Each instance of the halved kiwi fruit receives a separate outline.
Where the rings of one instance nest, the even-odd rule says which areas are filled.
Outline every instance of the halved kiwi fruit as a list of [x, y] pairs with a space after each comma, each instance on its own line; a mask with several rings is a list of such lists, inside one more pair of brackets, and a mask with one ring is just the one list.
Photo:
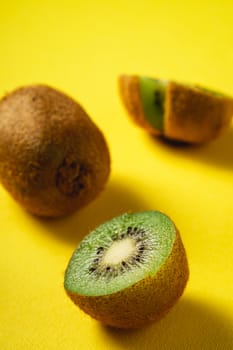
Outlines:
[[0, 102], [0, 181], [14, 198], [29, 211], [39, 216], [52, 217], [62, 216], [75, 211], [87, 204], [95, 198], [103, 188], [108, 178], [110, 170], [110, 158], [107, 144], [102, 133], [79, 104], [71, 98], [56, 89], [43, 85], [34, 85], [20, 88], [5, 96]]
[[72, 255], [65, 273], [64, 287], [69, 296], [83, 311], [104, 324], [119, 328], [136, 328], [161, 318], [177, 301], [182, 294], [188, 280], [189, 272], [185, 250], [178, 231], [169, 217], [159, 211], [146, 211], [134, 213], [127, 213], [113, 219], [101, 225], [84, 238]]
[[195, 85], [186, 85], [175, 82], [149, 78], [135, 75], [131, 76], [122, 75], [119, 79], [120, 94], [125, 105], [130, 115], [136, 123], [145, 129], [150, 133], [156, 135], [161, 135], [167, 138], [184, 142], [193, 143], [203, 143], [211, 140], [222, 134], [225, 129], [230, 126], [233, 114], [233, 99], [220, 93]]

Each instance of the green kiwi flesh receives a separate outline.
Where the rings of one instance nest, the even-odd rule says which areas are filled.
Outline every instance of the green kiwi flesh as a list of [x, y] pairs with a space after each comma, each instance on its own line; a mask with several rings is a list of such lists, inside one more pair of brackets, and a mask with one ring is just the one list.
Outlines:
[[142, 100], [142, 104], [146, 120], [151, 124], [151, 126], [160, 131], [164, 130], [163, 129], [164, 106], [166, 86], [167, 82], [163, 80], [154, 79], [146, 77], [140, 76], [139, 79], [139, 87], [140, 95]]
[[147, 211], [135, 213], [127, 213], [113, 219], [101, 225], [84, 238], [72, 255], [65, 273], [64, 286], [68, 295], [81, 309], [94, 318], [107, 325], [119, 328], [136, 328], [159, 319], [172, 307], [182, 294], [188, 279], [189, 271], [185, 251], [179, 234], [173, 222], [163, 213], [156, 211]]
[[2, 184], [8, 191], [22, 206], [35, 215], [50, 217], [57, 217], [72, 213], [92, 201], [103, 189], [108, 178], [110, 170], [110, 157], [108, 147], [103, 134], [79, 104], [67, 95], [51, 87], [44, 85], [33, 85], [20, 88], [5, 96], [0, 102], [0, 180]]

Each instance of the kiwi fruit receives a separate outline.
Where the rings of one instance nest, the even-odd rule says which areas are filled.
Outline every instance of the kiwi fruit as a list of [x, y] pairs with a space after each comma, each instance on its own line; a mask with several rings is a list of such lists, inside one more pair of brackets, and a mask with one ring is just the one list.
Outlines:
[[170, 218], [161, 212], [151, 210], [133, 213], [126, 213], [102, 224], [84, 238], [73, 253], [65, 273], [64, 284], [65, 290], [72, 301], [76, 304], [85, 312], [103, 324], [118, 328], [137, 328], [158, 320], [165, 315], [181, 296], [188, 280], [189, 270], [185, 250], [179, 232]]
[[64, 93], [46, 85], [33, 85], [19, 88], [3, 97], [0, 102], [0, 180], [2, 184], [8, 191], [22, 206], [35, 215], [47, 217], [59, 217], [73, 212], [87, 204], [95, 198], [104, 187], [110, 172], [110, 159], [109, 150], [103, 134], [79, 104]]
[[221, 93], [216, 92], [197, 85], [182, 84], [172, 81], [156, 79], [135, 75], [131, 76], [123, 75], [119, 77], [119, 87], [120, 95], [125, 106], [133, 120], [140, 126], [153, 135], [159, 135], [172, 140], [190, 143], [204, 143], [212, 140], [219, 136], [230, 126], [233, 114], [233, 98], [227, 96]]

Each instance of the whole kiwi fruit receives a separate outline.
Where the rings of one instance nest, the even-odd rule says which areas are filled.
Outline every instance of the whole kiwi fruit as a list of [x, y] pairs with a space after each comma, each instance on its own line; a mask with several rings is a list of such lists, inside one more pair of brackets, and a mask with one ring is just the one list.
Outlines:
[[104, 324], [118, 328], [136, 328], [144, 326], [150, 322], [157, 321], [167, 313], [178, 300], [184, 291], [189, 275], [187, 256], [179, 233], [175, 225], [168, 216], [160, 212], [151, 210], [134, 213], [126, 213], [102, 224], [83, 239], [72, 255], [65, 273], [64, 286], [67, 293], [71, 300], [80, 307], [83, 311]]
[[189, 143], [199, 144], [211, 141], [221, 135], [231, 124], [233, 113], [233, 98], [221, 93], [207, 89], [199, 85], [183, 84], [174, 81], [158, 79], [135, 75], [130, 76], [126, 75], [119, 76], [119, 89], [122, 100], [133, 121], [152, 135], [160, 135], [167, 139]]
[[110, 159], [109, 150], [103, 134], [80, 105], [70, 97], [58, 90], [46, 85], [32, 85], [19, 88], [3, 97], [0, 104], [0, 181], [7, 190], [22, 206], [35, 215], [47, 217], [59, 217], [74, 212], [94, 199], [104, 187], [109, 176], [110, 170]]

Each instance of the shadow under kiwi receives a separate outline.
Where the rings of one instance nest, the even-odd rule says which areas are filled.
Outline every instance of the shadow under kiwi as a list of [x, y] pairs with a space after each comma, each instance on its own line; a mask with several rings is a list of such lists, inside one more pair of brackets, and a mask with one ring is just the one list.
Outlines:
[[220, 167], [224, 168], [228, 170], [233, 170], [233, 126], [228, 131], [214, 140], [208, 143], [199, 145], [192, 145], [182, 142], [178, 142], [158, 137], [149, 137], [152, 142], [166, 151], [172, 152], [174, 155], [187, 158], [191, 158], [196, 161], [200, 161], [215, 167]]
[[56, 238], [64, 241], [69, 244], [76, 246], [81, 239], [92, 230], [102, 223], [126, 212], [141, 211], [151, 209], [144, 199], [130, 189], [130, 184], [127, 188], [127, 183], [129, 183], [130, 179], [125, 180], [118, 181], [110, 181], [100, 195], [91, 203], [84, 208], [71, 215], [63, 218], [49, 219], [40, 218], [39, 221], [46, 229], [46, 230]]
[[101, 336], [105, 336], [106, 342], [110, 341], [120, 345], [120, 348], [127, 350], [195, 350], [199, 349], [206, 350], [221, 349], [228, 350], [233, 349], [233, 341], [232, 322], [224, 314], [201, 301], [194, 299], [183, 297], [177, 304], [163, 319], [156, 323], [138, 330], [120, 330], [100, 325]]

